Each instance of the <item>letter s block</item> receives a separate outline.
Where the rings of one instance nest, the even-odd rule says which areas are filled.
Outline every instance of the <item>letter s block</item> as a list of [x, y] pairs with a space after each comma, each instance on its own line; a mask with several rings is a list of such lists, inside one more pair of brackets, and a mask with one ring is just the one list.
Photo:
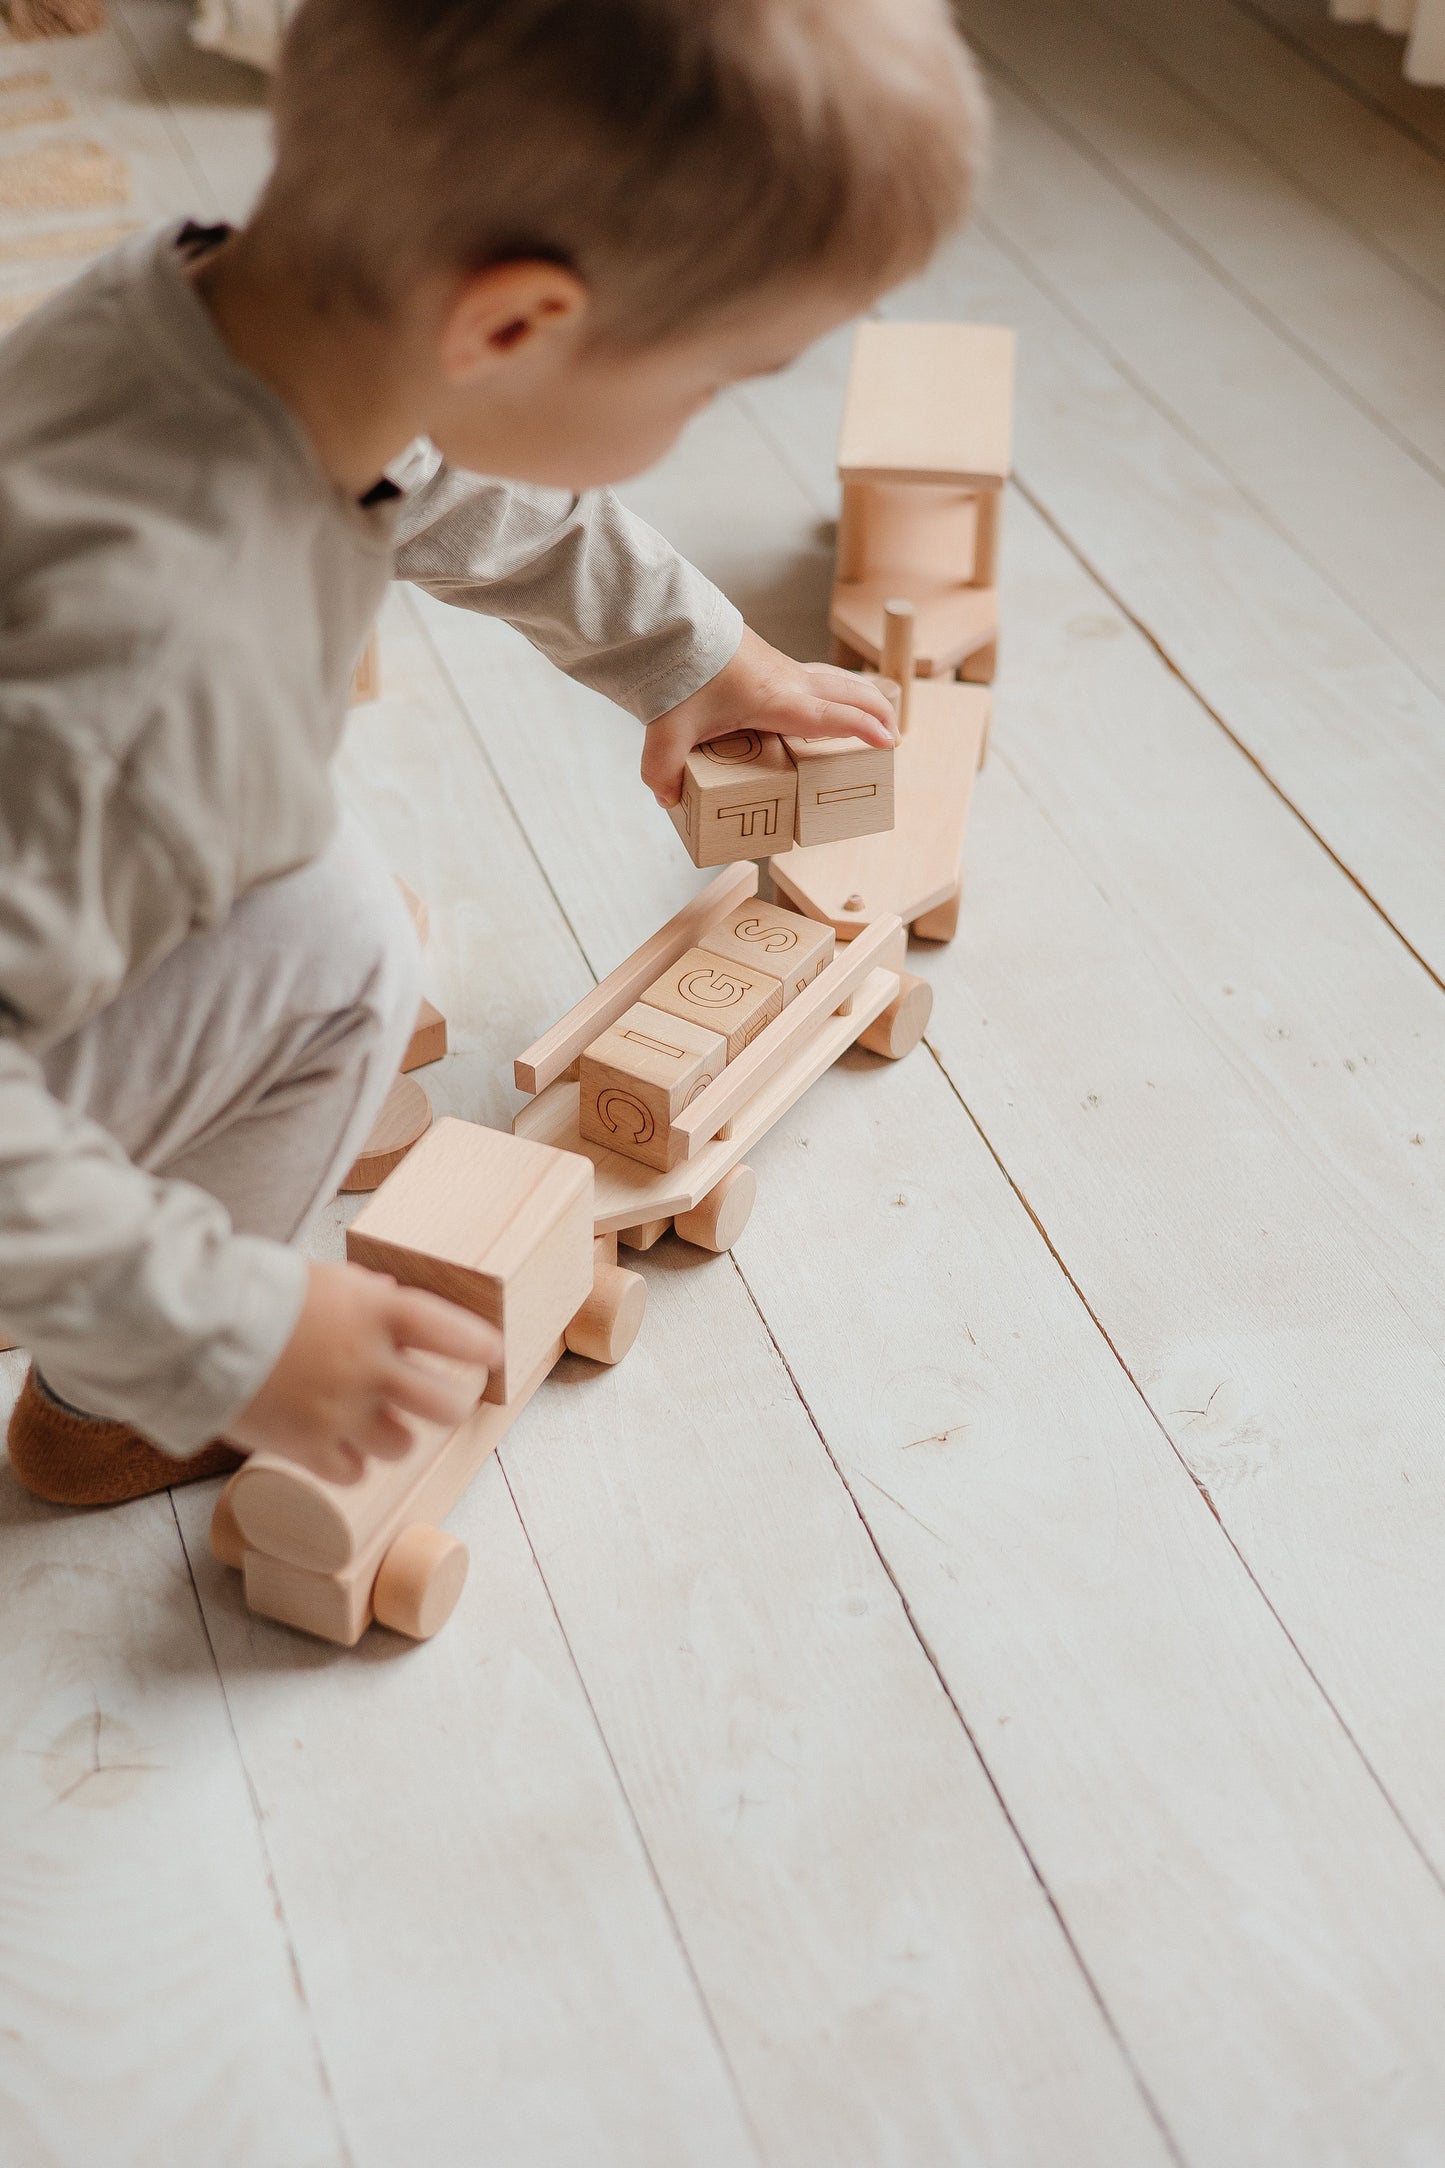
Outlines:
[[785, 742], [796, 766], [797, 784], [795, 839], [800, 846], [850, 839], [894, 828], [894, 749], [877, 749], [851, 737], [810, 740], [789, 737]]
[[686, 952], [644, 995], [645, 1004], [725, 1037], [728, 1061], [732, 1061], [766, 1024], [782, 1012], [782, 986], [779, 977], [697, 947]]
[[707, 867], [767, 857], [789, 849], [794, 834], [797, 800], [797, 772], [782, 741], [774, 734], [742, 729], [694, 750], [685, 762], [682, 799], [671, 816], [696, 866]]
[[754, 899], [733, 909], [701, 937], [701, 945], [717, 956], [755, 968], [760, 966], [781, 979], [785, 1007], [834, 959], [835, 937], [832, 927], [795, 913]]
[[726, 1042], [721, 1033], [639, 1001], [586, 1048], [579, 1060], [579, 1131], [583, 1138], [665, 1172], [681, 1154], [674, 1149], [670, 1125], [683, 1108], [723, 1071], [727, 1058]]

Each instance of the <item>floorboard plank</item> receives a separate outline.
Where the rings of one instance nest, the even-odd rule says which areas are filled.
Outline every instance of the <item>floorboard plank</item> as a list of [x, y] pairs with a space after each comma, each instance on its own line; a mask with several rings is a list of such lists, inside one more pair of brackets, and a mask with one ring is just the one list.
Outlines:
[[[991, 0], [978, 0], [972, 24], [1103, 175], [1126, 191], [1169, 236], [1188, 245], [1215, 280], [1418, 459], [1438, 484], [1445, 481], [1445, 411], [1439, 357], [1445, 342], [1445, 296], [1426, 292], [1359, 239], [1332, 209], [1291, 182], [1197, 99], [1170, 82], [1139, 43], [1097, 13], [1044, 0], [1011, 0], [1004, 12]], [[1345, 456], [1332, 444], [1329, 470], [1358, 517], [1367, 507], [1355, 496]], [[1271, 498], [1251, 446], [1235, 476]], [[1436, 168], [1432, 196], [1436, 228], [1445, 229], [1445, 170]], [[1293, 404], [1292, 382], [1272, 370], [1263, 391]], [[1159, 15], [1157, 0], [1125, 0], [1122, 7]], [[1390, 470], [1380, 474], [1381, 497], [1392, 506]], [[1410, 515], [1402, 502], [1394, 509], [1401, 523]]]
[[[1242, 489], [1168, 417], [1029, 263], [980, 228], [886, 306], [889, 314], [1008, 321], [1020, 327], [1017, 468], [1024, 489], [1437, 973], [1445, 978], [1445, 893], [1438, 875], [1438, 839], [1445, 822], [1445, 781], [1437, 751], [1445, 730], [1445, 702], [1436, 697], [1292, 544], [1259, 516]], [[794, 404], [811, 401], [811, 386], [800, 378]]]
[[1354, 608], [1437, 695], [1445, 689], [1445, 621], [1435, 569], [1445, 549], [1445, 488], [1198, 257], [1068, 139], [1048, 108], [1050, 94], [1065, 99], [1047, 44], [1020, 36], [1005, 0], [966, 0], [964, 21], [1028, 88], [1023, 95], [996, 81], [997, 176], [987, 215], [1002, 237], [1053, 290], [1099, 344], [1238, 488], [1255, 510], [1334, 588], [1337, 608]]
[[1134, 36], [1171, 78], [1242, 135], [1252, 147], [1428, 291], [1445, 297], [1445, 230], [1439, 213], [1445, 165], [1327, 75], [1302, 62], [1300, 56], [1232, 0], [1193, 0], [1184, 8], [1165, 0], [1091, 0], [1091, 6]]
[[282, 2142], [297, 2168], [347, 2168], [350, 2158], [321, 2067], [311, 2015], [293, 1972], [291, 1939], [167, 1497], [83, 1516], [42, 1506], [0, 1470], [0, 2039], [0, 2159], [19, 2168], [188, 2168], [205, 2159], [264, 2168]]
[[1357, 99], [1438, 156], [1445, 157], [1445, 106], [1438, 89], [1412, 84], [1403, 74], [1404, 40], [1373, 25], [1332, 21], [1325, 0], [1234, 0], [1241, 10], [1269, 28], [1290, 50], [1343, 86]]

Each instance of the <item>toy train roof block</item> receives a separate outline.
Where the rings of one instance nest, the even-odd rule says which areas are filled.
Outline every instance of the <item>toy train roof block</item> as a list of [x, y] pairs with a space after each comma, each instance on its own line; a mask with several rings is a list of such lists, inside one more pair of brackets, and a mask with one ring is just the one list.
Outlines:
[[844, 482], [933, 484], [972, 490], [1000, 490], [1010, 472], [1015, 338], [1011, 329], [971, 324], [871, 322], [861, 323], [855, 337], [839, 451], [839, 473]]

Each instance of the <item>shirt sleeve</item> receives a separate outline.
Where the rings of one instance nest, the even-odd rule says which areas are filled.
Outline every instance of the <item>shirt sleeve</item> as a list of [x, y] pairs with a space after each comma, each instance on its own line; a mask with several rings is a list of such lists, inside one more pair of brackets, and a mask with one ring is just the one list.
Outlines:
[[396, 531], [396, 573], [445, 601], [500, 617], [513, 625], [564, 671], [648, 723], [709, 682], [738, 651], [744, 623], [737, 609], [660, 535], [604, 489], [583, 495], [486, 479], [444, 466], [402, 498]]
[[61, 1105], [45, 1088], [43, 1053], [113, 996], [136, 954], [156, 961], [190, 929], [191, 894], [163, 846], [124, 798], [123, 783], [71, 748], [0, 723], [0, 1321], [31, 1354], [50, 1388], [84, 1412], [123, 1419], [168, 1451], [184, 1456], [222, 1432], [266, 1378], [293, 1328], [304, 1295], [305, 1261], [281, 1244], [236, 1234], [222, 1205], [194, 1185], [158, 1178], [135, 1166], [105, 1129]]

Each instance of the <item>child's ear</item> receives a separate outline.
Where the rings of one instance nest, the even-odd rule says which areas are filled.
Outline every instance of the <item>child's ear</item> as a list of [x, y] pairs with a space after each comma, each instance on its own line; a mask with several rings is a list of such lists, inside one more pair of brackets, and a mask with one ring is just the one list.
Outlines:
[[439, 356], [446, 380], [459, 385], [503, 365], [511, 358], [562, 331], [574, 329], [588, 308], [588, 291], [581, 279], [565, 266], [541, 259], [498, 264], [466, 275], [451, 297], [440, 331]]

